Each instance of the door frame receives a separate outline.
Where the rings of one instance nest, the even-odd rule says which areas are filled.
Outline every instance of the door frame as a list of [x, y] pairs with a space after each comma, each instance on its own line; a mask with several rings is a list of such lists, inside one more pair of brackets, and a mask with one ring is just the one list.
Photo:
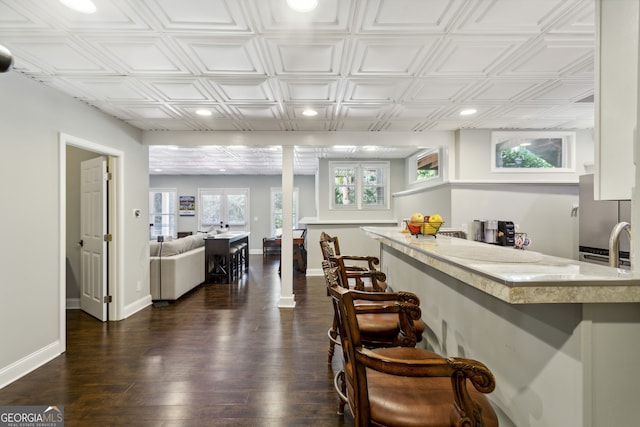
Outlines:
[[108, 156], [107, 164], [112, 177], [108, 185], [108, 228], [113, 237], [113, 243], [109, 245], [108, 267], [108, 287], [113, 302], [109, 304], [108, 313], [109, 321], [121, 320], [124, 309], [123, 294], [124, 274], [123, 267], [124, 243], [122, 238], [124, 221], [124, 181], [121, 176], [124, 165], [125, 155], [123, 151], [60, 132], [59, 137], [59, 245], [59, 334], [63, 352], [66, 351], [66, 221], [66, 169], [67, 165], [66, 156], [66, 146], [72, 146], [98, 154]]

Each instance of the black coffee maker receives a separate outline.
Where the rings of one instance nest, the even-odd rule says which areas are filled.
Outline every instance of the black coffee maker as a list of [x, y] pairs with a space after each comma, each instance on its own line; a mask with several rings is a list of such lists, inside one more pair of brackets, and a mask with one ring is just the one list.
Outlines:
[[509, 221], [498, 221], [498, 230], [496, 244], [503, 246], [514, 246], [515, 242], [515, 228], [513, 222]]

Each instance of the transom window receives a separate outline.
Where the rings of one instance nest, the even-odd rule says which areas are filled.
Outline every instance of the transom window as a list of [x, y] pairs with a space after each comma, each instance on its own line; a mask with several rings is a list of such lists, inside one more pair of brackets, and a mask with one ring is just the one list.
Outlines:
[[329, 166], [331, 177], [331, 187], [330, 191], [331, 199], [331, 209], [373, 209], [388, 208], [389, 180], [389, 162], [330, 162]]
[[548, 132], [544, 131], [534, 132], [515, 132], [492, 132], [492, 171], [497, 172], [573, 172], [575, 168], [575, 132]]

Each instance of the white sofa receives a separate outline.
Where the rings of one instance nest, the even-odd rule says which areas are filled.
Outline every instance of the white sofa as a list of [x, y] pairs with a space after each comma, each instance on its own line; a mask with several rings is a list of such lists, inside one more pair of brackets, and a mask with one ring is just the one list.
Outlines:
[[205, 281], [205, 272], [204, 239], [207, 235], [199, 232], [198, 234], [160, 243], [156, 242], [150, 242], [150, 277], [151, 295], [153, 300], [175, 300]]

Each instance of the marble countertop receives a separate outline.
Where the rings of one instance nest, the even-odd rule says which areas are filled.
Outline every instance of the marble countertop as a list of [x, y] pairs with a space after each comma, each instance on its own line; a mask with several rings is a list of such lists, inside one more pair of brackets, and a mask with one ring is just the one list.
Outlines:
[[551, 256], [532, 251], [496, 246], [473, 241], [445, 236], [414, 236], [404, 233], [397, 227], [361, 227], [370, 237], [444, 273], [511, 304], [556, 303], [591, 303], [640, 302], [640, 273]]

